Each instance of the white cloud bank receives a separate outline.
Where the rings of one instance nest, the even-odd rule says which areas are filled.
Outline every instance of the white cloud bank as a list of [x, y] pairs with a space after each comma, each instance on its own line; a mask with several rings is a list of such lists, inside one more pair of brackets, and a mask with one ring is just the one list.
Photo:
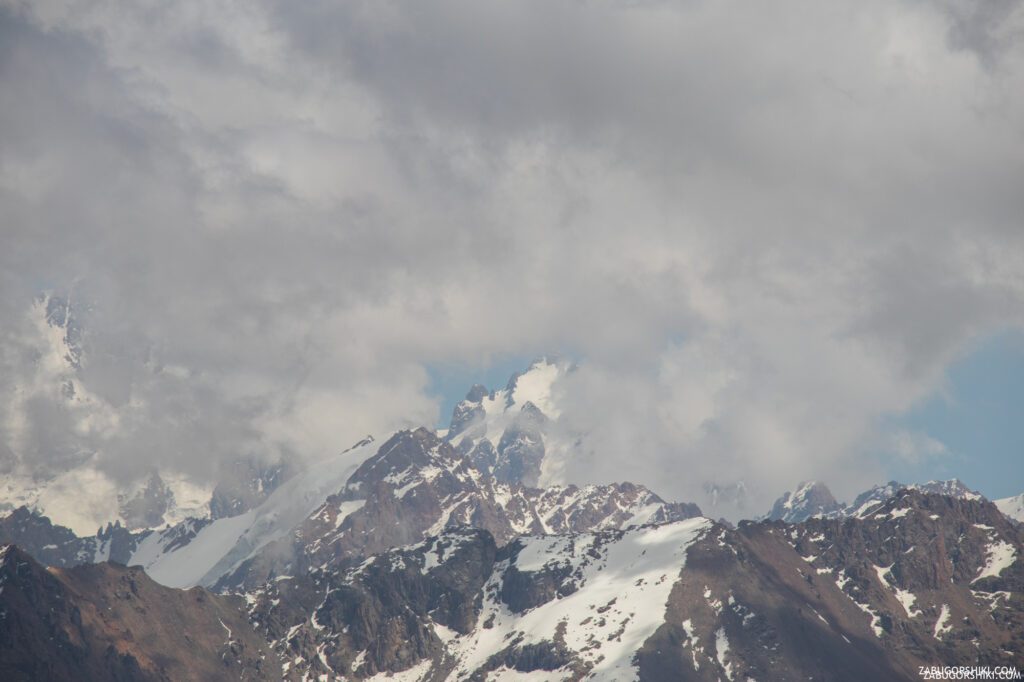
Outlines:
[[[562, 469], [573, 480], [635, 479], [670, 496], [702, 502], [706, 484], [746, 483], [755, 511], [799, 478], [845, 479], [850, 490], [885, 473], [863, 456], [881, 421], [939, 389], [945, 367], [975, 338], [1024, 321], [1024, 134], [1024, 12], [1020, 3], [893, 1], [740, 3], [726, 2], [396, 2], [221, 3], [5, 2], [0, 14], [0, 375], [3, 445], [16, 460], [60, 464], [76, 447], [96, 452], [114, 475], [133, 475], [156, 458], [199, 476], [238, 450], [331, 453], [368, 432], [437, 419], [424, 366], [455, 361], [482, 364], [496, 354], [562, 350], [584, 361], [564, 390], [566, 426], [587, 434], [581, 455]], [[89, 357], [82, 376], [107, 426], [81, 430], [93, 412], [69, 414], [33, 360], [28, 303], [39, 290], [70, 291], [88, 303]]]

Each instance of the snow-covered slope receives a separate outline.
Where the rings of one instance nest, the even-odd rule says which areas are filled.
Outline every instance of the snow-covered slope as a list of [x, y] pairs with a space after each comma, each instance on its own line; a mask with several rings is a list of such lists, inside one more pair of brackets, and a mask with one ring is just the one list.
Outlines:
[[995, 500], [994, 503], [999, 510], [1007, 516], [1017, 521], [1024, 523], [1024, 492], [1016, 496]]
[[282, 538], [320, 507], [329, 496], [342, 488], [349, 477], [373, 451], [373, 438], [367, 438], [339, 455], [320, 462], [282, 484], [259, 506], [241, 515], [219, 519], [201, 527], [186, 544], [171, 545], [167, 539], [169, 532], [151, 534], [141, 543], [131, 558], [131, 564], [141, 564], [158, 582], [173, 587], [182, 587], [211, 583], [269, 543]]
[[[713, 525], [704, 517], [652, 527], [634, 528], [621, 533], [552, 537], [525, 537], [517, 541], [513, 556], [497, 565], [483, 592], [485, 601], [474, 630], [465, 637], [456, 636], [446, 643], [448, 651], [458, 662], [454, 679], [466, 679], [514, 642], [522, 649], [561, 639], [564, 647], [589, 669], [588, 679], [615, 682], [638, 677], [633, 660], [636, 651], [662, 623], [669, 595], [686, 561], [686, 550]], [[561, 597], [533, 606], [525, 602], [514, 612], [501, 595], [506, 582], [518, 579], [541, 580], [550, 575], [564, 575], [558, 586]]]

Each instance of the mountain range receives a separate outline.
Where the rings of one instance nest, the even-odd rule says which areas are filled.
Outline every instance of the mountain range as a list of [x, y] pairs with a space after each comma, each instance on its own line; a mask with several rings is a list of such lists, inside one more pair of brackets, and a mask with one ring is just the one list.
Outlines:
[[305, 467], [242, 458], [220, 482], [205, 489], [206, 503], [183, 505], [165, 473], [153, 472], [131, 490], [118, 493], [116, 517], [92, 535], [56, 523], [43, 504], [13, 506], [0, 520], [0, 670], [6, 679], [66, 679], [66, 670], [82, 670], [77, 679], [576, 680], [917, 679], [918, 665], [1012, 665], [1024, 669], [1024, 530], [1020, 497], [991, 503], [956, 480], [906, 486], [893, 482], [866, 491], [849, 504], [838, 503], [822, 482], [803, 483], [779, 499], [763, 519], [732, 524], [706, 518], [695, 504], [665, 500], [641, 484], [542, 485], [553, 442], [547, 428], [557, 413], [551, 386], [569, 366], [542, 358], [498, 391], [475, 385], [454, 409], [449, 428], [402, 430], [383, 438], [367, 437], [342, 452]]
[[[916, 679], [918, 665], [1024, 665], [1024, 565], [1018, 560], [1024, 547], [1024, 528], [989, 502], [902, 488], [865, 515], [840, 518], [814, 517], [802, 522], [744, 521], [737, 527], [699, 517], [581, 531], [529, 532], [499, 541], [489, 530], [459, 523], [428, 530], [422, 540], [354, 557], [323, 552], [323, 535], [309, 543], [307, 555], [280, 561], [266, 575], [249, 568], [211, 592], [198, 586], [184, 592], [156, 585], [139, 565], [130, 569], [111, 562], [45, 570], [29, 554], [10, 546], [4, 550], [0, 577], [0, 670], [12, 671], [6, 679], [40, 679], [32, 661], [46, 660], [52, 671], [80, 660], [91, 661], [81, 679], [111, 679], [114, 665], [124, 679], [193, 679], [173, 671], [185, 660], [200, 668], [228, 655], [221, 678], [270, 679], [497, 679], [592, 680], [747, 679]], [[202, 639], [207, 648], [192, 650], [188, 643], [149, 632], [154, 625]], [[223, 622], [221, 631], [212, 628], [211, 612]], [[77, 614], [103, 613], [100, 622]], [[221, 613], [233, 604], [232, 621]]]

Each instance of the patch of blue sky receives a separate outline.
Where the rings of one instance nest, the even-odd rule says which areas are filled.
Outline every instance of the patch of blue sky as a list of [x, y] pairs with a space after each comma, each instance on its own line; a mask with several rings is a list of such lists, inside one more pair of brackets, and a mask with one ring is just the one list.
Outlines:
[[890, 477], [903, 482], [921, 482], [933, 479], [959, 478], [966, 484], [992, 500], [1024, 492], [1024, 332], [1016, 330], [1003, 332], [984, 339], [948, 370], [946, 390], [891, 422], [892, 428], [925, 434], [943, 444], [947, 452], [914, 459], [890, 459]]
[[492, 390], [504, 388], [513, 374], [525, 370], [536, 357], [532, 355], [513, 355], [492, 356], [487, 364], [477, 364], [454, 362], [428, 365], [427, 370], [430, 380], [430, 392], [440, 398], [439, 428], [443, 429], [448, 427], [454, 407], [457, 403], [464, 399], [467, 392], [473, 384], [481, 384]]

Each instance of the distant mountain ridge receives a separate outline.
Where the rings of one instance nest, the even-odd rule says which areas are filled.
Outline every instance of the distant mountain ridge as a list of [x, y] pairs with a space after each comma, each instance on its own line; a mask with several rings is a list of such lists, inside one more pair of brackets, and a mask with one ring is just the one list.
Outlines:
[[941, 481], [932, 481], [922, 484], [903, 484], [893, 481], [883, 485], [877, 485], [859, 494], [850, 505], [845, 505], [837, 502], [826, 485], [818, 481], [801, 482], [793, 493], [786, 492], [775, 503], [769, 513], [762, 517], [767, 520], [778, 520], [794, 523], [817, 517], [830, 518], [859, 517], [868, 513], [904, 489], [917, 490], [928, 493], [943, 495], [960, 499], [981, 500], [983, 496], [969, 488], [957, 478]]
[[[916, 680], [918, 665], [1024, 665], [1024, 529], [982, 498], [953, 496], [903, 488], [861, 516], [785, 521], [742, 522], [735, 528], [700, 517], [594, 531], [518, 535], [502, 546], [488, 530], [451, 524], [413, 544], [386, 549], [355, 563], [320, 555], [318, 561], [236, 587], [237, 620], [220, 615], [225, 641], [221, 645], [209, 615], [188, 615], [205, 623], [214, 651], [229, 651], [249, 679], [260, 679], [284, 659], [279, 679], [428, 680], [524, 679], [575, 680], [775, 679]], [[112, 627], [100, 629], [91, 641], [116, 643], [127, 623], [137, 643], [129, 655], [136, 661], [153, 661], [152, 640], [139, 637], [140, 622], [123, 609], [132, 605], [132, 579], [144, 605], [156, 587], [136, 570], [99, 565], [72, 569], [102, 587], [97, 603], [117, 605]], [[61, 603], [75, 602], [39, 569], [21, 570], [17, 590], [0, 590], [0, 607], [7, 613], [35, 613], [3, 600], [27, 590]], [[4, 649], [4, 625], [0, 622], [0, 670], [17, 669], [52, 656], [50, 639], [35, 633], [35, 649]], [[412, 442], [433, 446], [424, 434], [410, 433], [367, 465], [367, 471], [413, 457], [391, 455]], [[109, 679], [110, 658], [89, 665], [79, 679]], [[29, 558], [0, 561], [0, 582], [6, 569], [33, 563]], [[176, 623], [186, 615], [153, 614], [149, 617]], [[229, 669], [205, 679], [238, 679]], [[206, 665], [205, 653], [188, 665]], [[158, 603], [174, 602], [173, 589]], [[263, 639], [250, 638], [249, 622]], [[257, 658], [252, 655], [261, 645], [270, 648]]]

